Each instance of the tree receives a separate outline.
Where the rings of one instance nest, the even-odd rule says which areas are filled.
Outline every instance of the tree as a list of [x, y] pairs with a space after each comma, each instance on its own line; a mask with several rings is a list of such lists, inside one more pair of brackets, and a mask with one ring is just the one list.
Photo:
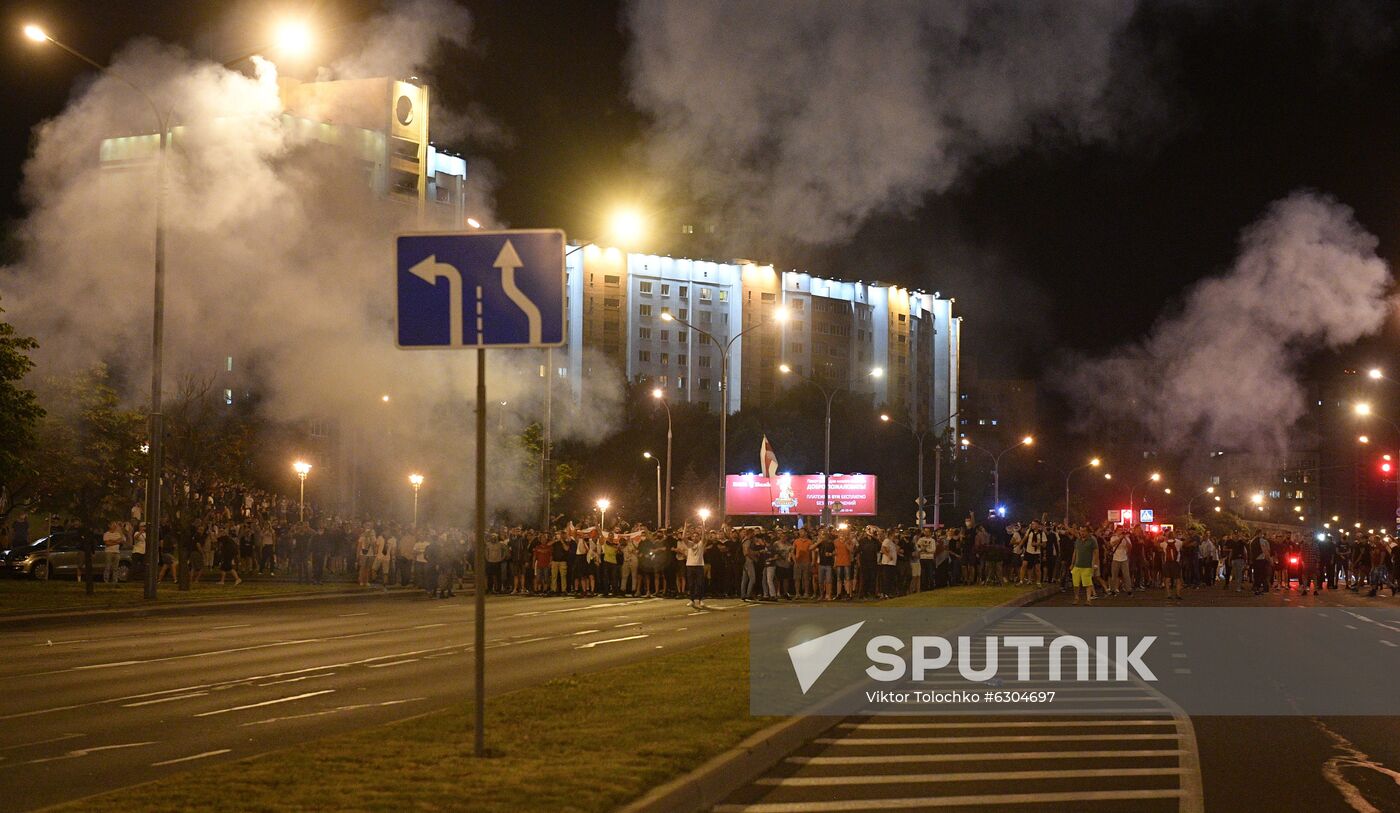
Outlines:
[[36, 440], [36, 430], [45, 413], [33, 391], [19, 385], [34, 366], [28, 354], [38, 346], [34, 339], [17, 334], [12, 325], [0, 318], [0, 494], [8, 498], [0, 502], [0, 519], [6, 519], [16, 507], [27, 507], [37, 493], [37, 481], [27, 456], [33, 450]]
[[146, 460], [143, 452], [144, 418], [140, 413], [122, 407], [106, 366], [98, 365], [71, 378], [51, 382], [52, 401], [37, 432], [37, 441], [28, 457], [36, 482], [37, 502], [49, 510], [75, 518], [91, 528], [98, 528], [113, 519], [124, 519], [137, 501]]

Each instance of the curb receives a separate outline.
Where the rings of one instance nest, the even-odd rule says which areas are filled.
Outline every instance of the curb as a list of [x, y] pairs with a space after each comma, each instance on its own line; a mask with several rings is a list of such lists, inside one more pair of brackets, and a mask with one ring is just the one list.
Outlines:
[[[658, 787], [618, 809], [616, 813], [687, 813], [707, 810], [769, 770], [787, 755], [846, 719], [846, 715], [814, 715], [788, 718], [753, 734], [731, 749], [714, 757], [691, 772]], [[1048, 586], [1022, 595], [996, 606], [1002, 608], [1022, 607], [1039, 602], [1059, 592], [1059, 586]]]

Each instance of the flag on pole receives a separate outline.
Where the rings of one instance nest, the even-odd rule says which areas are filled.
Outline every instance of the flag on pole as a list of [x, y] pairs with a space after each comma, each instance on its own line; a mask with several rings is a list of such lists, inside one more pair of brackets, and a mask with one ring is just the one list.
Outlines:
[[761, 449], [760, 470], [765, 477], [772, 478], [777, 475], [779, 465], [774, 451], [765, 434], [762, 439]]

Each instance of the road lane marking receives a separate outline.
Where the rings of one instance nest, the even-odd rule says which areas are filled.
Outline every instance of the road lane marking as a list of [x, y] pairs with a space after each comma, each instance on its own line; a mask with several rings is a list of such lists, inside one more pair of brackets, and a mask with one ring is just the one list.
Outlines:
[[[94, 670], [119, 667], [141, 663], [142, 661], [131, 660], [123, 661], [98, 664], [74, 667], [70, 669], [61, 671], [77, 671]], [[55, 674], [58, 672], [49, 672], [41, 674]]]
[[386, 663], [372, 664], [367, 665], [367, 668], [373, 669], [380, 668], [386, 668], [409, 663], [418, 662], [421, 658], [411, 658], [407, 659], [395, 661]]
[[183, 699], [208, 695], [207, 690], [193, 693], [177, 695], [155, 699], [123, 704], [122, 708], [131, 708], [163, 703]]
[[38, 764], [82, 757], [98, 752], [147, 746], [156, 744], [155, 740], [142, 742], [107, 745], [69, 751], [62, 755], [35, 759], [19, 764], [25, 765]]
[[337, 672], [328, 672], [320, 674], [306, 675], [298, 677], [290, 678], [257, 684], [258, 687], [265, 687], [275, 685], [298, 682], [310, 679], [333, 676]]
[[631, 622], [627, 623], [617, 624], [612, 628], [623, 628], [642, 625], [643, 622]]
[[367, 612], [350, 613], [344, 614], [340, 614], [336, 617], [342, 618], [357, 617], [366, 616], [371, 613]]
[[628, 636], [620, 638], [600, 640], [581, 645], [575, 646], [574, 649], [593, 648], [599, 645], [641, 639], [649, 637], [647, 634], [640, 634], [638, 635]]
[[46, 640], [45, 642], [41, 643], [32, 644], [32, 646], [39, 647], [45, 647], [88, 642], [92, 639], [72, 639], [70, 640], [64, 640], [56, 641]]
[[1172, 776], [1182, 773], [1179, 767], [1148, 768], [1105, 768], [1005, 771], [975, 771], [935, 774], [909, 774], [807, 777], [770, 777], [757, 780], [755, 784], [765, 786], [792, 787], [822, 787], [871, 784], [936, 783], [950, 782], [1064, 779], [1085, 779], [1119, 777]]
[[1183, 794], [1179, 789], [1144, 789], [1140, 790], [1084, 791], [966, 796], [872, 799], [778, 803], [763, 803], [747, 805], [720, 805], [713, 808], [714, 813], [843, 813], [847, 811], [889, 809], [908, 809], [989, 805], [1005, 806], [1044, 803], [1071, 803], [1095, 801], [1120, 801], [1177, 798]]
[[283, 703], [309, 698], [334, 692], [334, 689], [327, 689], [263, 702], [238, 706], [196, 714], [195, 717], [205, 717]]
[[571, 633], [576, 636], [592, 634], [597, 633], [602, 631], [598, 629], [590, 629]]
[[213, 631], [231, 629], [251, 627], [252, 623], [246, 623], [242, 624], [236, 624], [217, 626], [210, 628]]
[[185, 757], [158, 762], [152, 763], [151, 767], [161, 767], [191, 761], [224, 754], [231, 752], [231, 749], [219, 749], [221, 750], [210, 751]]
[[1380, 639], [1380, 642], [1384, 645], [1391, 647], [1395, 647], [1398, 645], [1393, 642], [1385, 639]]
[[426, 629], [437, 628], [446, 626], [446, 622], [438, 622], [440, 623], [425, 624], [412, 627], [411, 629], [417, 630]]
[[784, 760], [790, 764], [820, 765], [910, 764], [944, 762], [962, 762], [1077, 759], [1164, 757], [1180, 756], [1185, 752], [1180, 749], [1138, 749], [1128, 750], [1049, 751], [1043, 752], [965, 752], [946, 754], [902, 754], [888, 755], [789, 757]]
[[57, 742], [64, 741], [70, 739], [81, 737], [87, 735], [80, 733], [69, 733], [38, 741], [6, 746], [0, 746], [0, 751], [11, 750], [30, 747]]
[[245, 727], [328, 715], [353, 710], [375, 707], [385, 707], [427, 700], [426, 696], [406, 699], [386, 701], [377, 703], [366, 703], [343, 706], [315, 712], [272, 718], [240, 724], [240, 727]]

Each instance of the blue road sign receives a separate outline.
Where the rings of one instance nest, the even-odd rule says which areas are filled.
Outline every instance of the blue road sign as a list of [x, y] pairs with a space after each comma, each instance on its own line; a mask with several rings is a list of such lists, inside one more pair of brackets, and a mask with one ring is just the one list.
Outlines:
[[404, 234], [397, 237], [396, 326], [397, 346], [407, 349], [509, 347], [551, 347], [565, 343], [564, 232], [544, 229], [489, 232]]

